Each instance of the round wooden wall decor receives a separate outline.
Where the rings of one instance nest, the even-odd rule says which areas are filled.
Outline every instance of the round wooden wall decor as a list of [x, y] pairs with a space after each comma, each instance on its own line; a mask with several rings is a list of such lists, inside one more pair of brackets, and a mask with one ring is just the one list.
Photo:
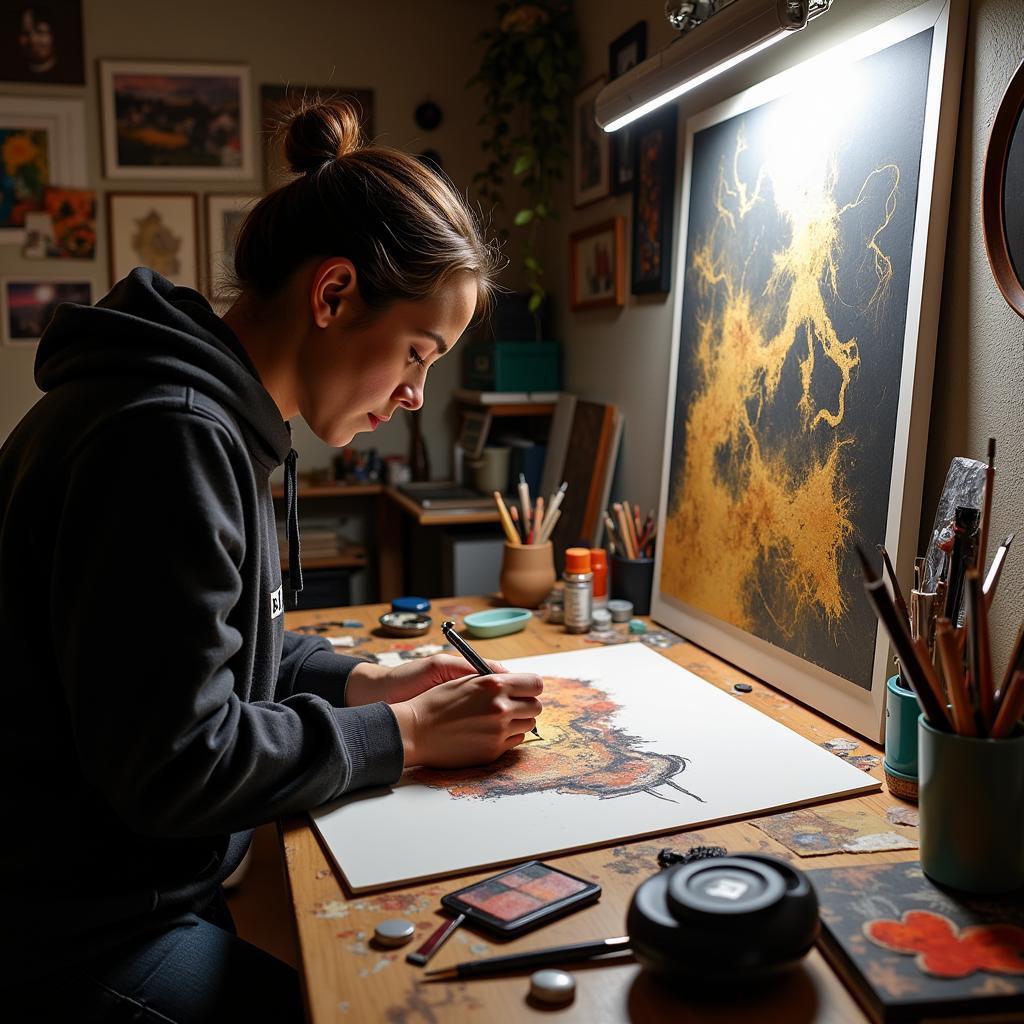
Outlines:
[[1024, 317], [1024, 116], [1024, 61], [1011, 78], [994, 119], [985, 159], [982, 188], [982, 218], [985, 244], [992, 271], [998, 286], [1009, 304], [1020, 316]]

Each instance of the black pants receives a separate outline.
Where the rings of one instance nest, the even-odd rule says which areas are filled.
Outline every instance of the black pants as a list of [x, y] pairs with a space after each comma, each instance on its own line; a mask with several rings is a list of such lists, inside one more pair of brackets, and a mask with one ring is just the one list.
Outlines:
[[235, 1022], [278, 1024], [300, 1024], [304, 1019], [298, 975], [290, 966], [238, 937], [221, 894], [200, 915], [188, 914], [168, 923], [166, 928], [138, 943], [98, 957], [45, 983], [46, 991], [34, 994], [35, 1011], [45, 1010], [44, 1017], [68, 1024], [108, 1022], [143, 1022], [147, 1024], [229, 1024]]

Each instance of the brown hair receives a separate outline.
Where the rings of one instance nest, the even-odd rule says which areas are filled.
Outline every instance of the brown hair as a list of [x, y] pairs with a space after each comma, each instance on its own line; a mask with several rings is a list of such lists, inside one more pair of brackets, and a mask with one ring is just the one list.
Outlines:
[[296, 179], [264, 196], [245, 219], [236, 244], [234, 267], [237, 287], [261, 297], [274, 296], [301, 263], [312, 257], [344, 256], [356, 266], [360, 296], [371, 310], [382, 310], [399, 300], [415, 301], [430, 296], [460, 271], [473, 274], [478, 284], [477, 313], [489, 310], [496, 286], [494, 278], [505, 262], [495, 244], [485, 240], [474, 214], [447, 178], [406, 153], [380, 146], [364, 145], [355, 108], [345, 100], [305, 101], [289, 121], [284, 151]]

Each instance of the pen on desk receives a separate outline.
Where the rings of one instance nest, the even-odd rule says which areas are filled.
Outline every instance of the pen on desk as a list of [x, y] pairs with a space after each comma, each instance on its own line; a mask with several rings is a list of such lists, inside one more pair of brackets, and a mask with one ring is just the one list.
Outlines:
[[[479, 675], [492, 675], [493, 671], [474, 649], [469, 645], [467, 641], [455, 631], [455, 625], [453, 621], [449, 620], [443, 623], [441, 628], [443, 636], [462, 656]], [[531, 731], [536, 737], [541, 738], [536, 726]]]
[[515, 970], [530, 969], [546, 965], [585, 961], [613, 953], [630, 951], [630, 940], [627, 935], [611, 938], [547, 948], [530, 952], [493, 957], [481, 960], [464, 962], [448, 968], [441, 968], [425, 972], [425, 976], [437, 978], [468, 978]]

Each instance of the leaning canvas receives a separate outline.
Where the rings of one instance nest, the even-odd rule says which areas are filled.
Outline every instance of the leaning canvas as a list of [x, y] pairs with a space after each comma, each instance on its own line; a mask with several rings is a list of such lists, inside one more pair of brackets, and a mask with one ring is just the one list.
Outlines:
[[873, 740], [882, 735], [885, 678], [894, 671], [886, 642], [865, 598], [854, 546], [886, 545], [908, 592], [917, 542], [966, 6], [961, 0], [935, 0], [687, 121], [674, 335], [664, 452], [653, 617]]
[[529, 740], [490, 766], [460, 771], [411, 770], [393, 789], [361, 792], [312, 813], [314, 824], [352, 891], [359, 892], [724, 821], [878, 789], [875, 779], [639, 643], [518, 659], [506, 662], [509, 670], [535, 672], [545, 677], [544, 711], [538, 724], [541, 740]]

